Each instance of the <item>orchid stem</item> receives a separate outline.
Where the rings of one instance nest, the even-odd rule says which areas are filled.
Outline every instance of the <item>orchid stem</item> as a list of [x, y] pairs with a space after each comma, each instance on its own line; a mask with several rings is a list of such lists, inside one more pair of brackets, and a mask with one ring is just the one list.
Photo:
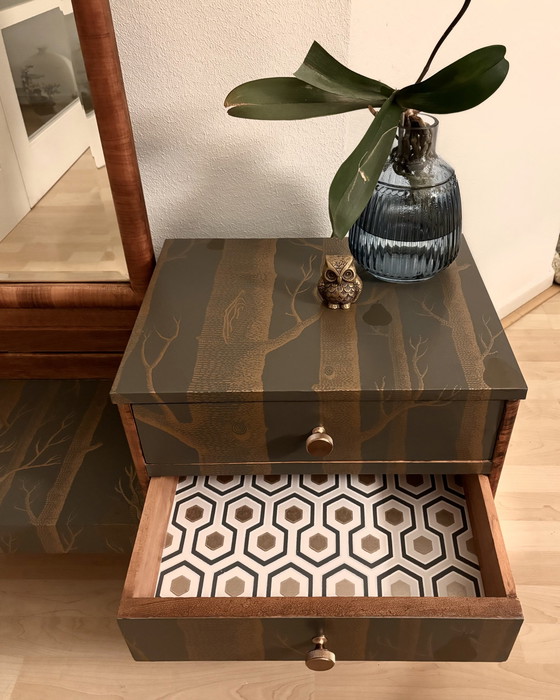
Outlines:
[[465, 13], [471, 3], [471, 0], [465, 0], [465, 1], [461, 9], [439, 40], [433, 50], [424, 68], [416, 81], [416, 83], [421, 81], [427, 73], [435, 56], [443, 43]]

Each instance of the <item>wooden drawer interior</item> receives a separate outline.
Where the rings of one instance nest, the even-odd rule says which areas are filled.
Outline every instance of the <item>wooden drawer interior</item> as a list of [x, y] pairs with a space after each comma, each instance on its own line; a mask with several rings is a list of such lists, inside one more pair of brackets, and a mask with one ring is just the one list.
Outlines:
[[166, 660], [303, 659], [315, 635], [325, 634], [338, 659], [494, 661], [506, 659], [523, 621], [487, 478], [476, 474], [462, 477], [362, 475], [272, 476], [160, 477], [152, 479], [120, 606], [120, 626], [134, 657], [139, 660]]
[[[132, 407], [145, 462], [149, 465], [166, 465], [167, 470], [152, 468], [152, 474], [213, 473], [205, 468], [188, 470], [179, 467], [221, 465], [214, 473], [223, 473], [224, 465], [228, 473], [240, 473], [252, 464], [267, 463], [281, 464], [279, 473], [301, 473], [317, 471], [316, 464], [363, 463], [365, 470], [368, 463], [440, 461], [479, 462], [478, 467], [462, 470], [468, 473], [486, 472], [480, 462], [491, 459], [504, 406], [502, 401], [460, 401], [445, 397], [431, 401], [391, 401], [273, 402], [174, 404], [137, 404]], [[306, 450], [306, 437], [320, 424], [333, 439], [334, 445], [331, 453], [324, 457], [311, 457]]]

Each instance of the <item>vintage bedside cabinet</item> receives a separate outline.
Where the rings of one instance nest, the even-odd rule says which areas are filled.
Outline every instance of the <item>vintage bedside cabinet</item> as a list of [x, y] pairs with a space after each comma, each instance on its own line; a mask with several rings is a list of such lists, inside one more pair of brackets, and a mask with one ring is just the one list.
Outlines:
[[305, 659], [310, 669], [328, 669], [339, 660], [500, 661], [508, 656], [523, 620], [493, 501], [518, 405], [527, 392], [524, 381], [465, 241], [457, 262], [428, 282], [403, 285], [381, 283], [363, 273], [363, 295], [348, 311], [321, 306], [316, 289], [325, 253], [347, 252], [347, 241], [314, 239], [167, 240], [111, 392], [119, 405], [136, 466], [148, 494], [119, 612], [121, 630], [136, 660], [208, 660]]

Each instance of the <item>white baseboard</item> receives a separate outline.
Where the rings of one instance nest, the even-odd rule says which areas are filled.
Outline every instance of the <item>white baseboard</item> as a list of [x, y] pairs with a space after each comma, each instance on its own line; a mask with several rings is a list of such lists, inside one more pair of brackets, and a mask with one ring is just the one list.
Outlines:
[[553, 270], [551, 270], [542, 280], [537, 283], [534, 283], [520, 291], [515, 297], [506, 303], [496, 308], [499, 318], [502, 319], [516, 310], [524, 304], [543, 292], [553, 284]]

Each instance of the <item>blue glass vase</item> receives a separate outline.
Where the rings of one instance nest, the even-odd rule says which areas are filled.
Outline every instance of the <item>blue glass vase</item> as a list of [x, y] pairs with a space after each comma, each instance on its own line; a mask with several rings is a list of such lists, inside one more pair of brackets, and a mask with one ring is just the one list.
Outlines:
[[398, 142], [383, 169], [373, 195], [362, 213], [349, 232], [349, 247], [356, 261], [379, 280], [401, 283], [414, 282], [429, 279], [452, 263], [459, 251], [462, 223], [460, 191], [453, 168], [436, 154], [438, 120], [428, 115], [420, 115], [420, 119], [413, 117], [397, 128]]

